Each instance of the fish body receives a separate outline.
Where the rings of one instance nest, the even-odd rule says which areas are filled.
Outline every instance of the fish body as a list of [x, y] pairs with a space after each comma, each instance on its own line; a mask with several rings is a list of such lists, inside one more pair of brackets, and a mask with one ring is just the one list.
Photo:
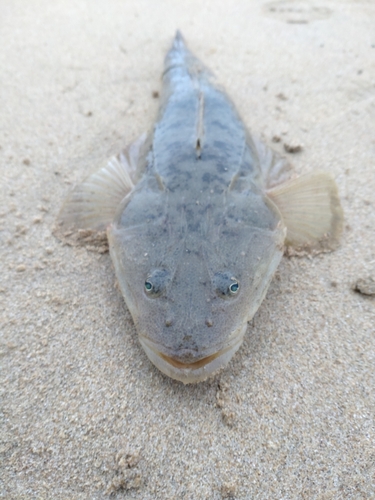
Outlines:
[[[335, 246], [342, 226], [342, 212], [333, 180], [327, 174], [321, 173], [290, 181], [290, 166], [248, 133], [237, 111], [225, 92], [215, 85], [211, 73], [188, 49], [178, 32], [166, 57], [159, 113], [150, 134], [95, 174], [74, 191], [60, 214], [59, 222], [62, 229], [106, 229], [111, 257], [124, 298], [133, 318], [142, 345], [150, 360], [165, 374], [184, 383], [201, 381], [225, 366], [242, 342], [247, 326], [262, 302], [274, 273], [282, 257], [286, 243], [299, 247]], [[319, 213], [310, 214], [312, 197]]]

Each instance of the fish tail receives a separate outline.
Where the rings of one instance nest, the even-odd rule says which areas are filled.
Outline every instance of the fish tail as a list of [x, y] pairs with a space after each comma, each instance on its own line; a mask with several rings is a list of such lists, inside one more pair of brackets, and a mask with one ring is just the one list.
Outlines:
[[185, 48], [186, 50], [186, 45], [185, 40], [180, 30], [177, 30], [175, 36], [173, 43], [173, 47], [179, 48], [181, 49]]
[[165, 61], [165, 67], [163, 75], [163, 79], [171, 82], [183, 79], [185, 78], [192, 79], [206, 75], [209, 73], [207, 69], [192, 53], [188, 48], [181, 32], [177, 30], [176, 34], [171, 47], [166, 56]]
[[209, 71], [192, 53], [188, 48], [180, 31], [177, 31], [171, 46], [165, 58], [165, 64], [164, 71], [162, 76], [163, 82], [160, 98], [159, 119], [162, 117], [169, 102], [173, 94], [182, 95], [187, 91], [194, 89], [196, 90], [200, 88], [202, 84], [210, 80], [212, 75]]
[[187, 47], [181, 32], [178, 29], [177, 31], [171, 47], [166, 56], [165, 61], [165, 72], [166, 72], [173, 67], [186, 65], [186, 57], [191, 54]]

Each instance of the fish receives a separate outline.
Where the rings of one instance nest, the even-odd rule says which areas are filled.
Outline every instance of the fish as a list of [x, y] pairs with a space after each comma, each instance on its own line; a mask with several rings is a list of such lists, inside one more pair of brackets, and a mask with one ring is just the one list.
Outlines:
[[101, 235], [108, 239], [109, 250], [120, 289], [134, 322], [140, 342], [149, 359], [162, 373], [185, 384], [200, 382], [222, 370], [240, 347], [249, 323], [262, 303], [273, 276], [286, 249], [302, 252], [330, 251], [338, 246], [343, 224], [343, 213], [335, 181], [329, 173], [318, 171], [296, 177], [289, 162], [248, 131], [234, 105], [208, 68], [189, 50], [181, 33], [177, 32], [165, 59], [159, 110], [150, 132], [140, 137], [72, 191], [58, 216], [55, 233], [63, 240], [92, 242]]

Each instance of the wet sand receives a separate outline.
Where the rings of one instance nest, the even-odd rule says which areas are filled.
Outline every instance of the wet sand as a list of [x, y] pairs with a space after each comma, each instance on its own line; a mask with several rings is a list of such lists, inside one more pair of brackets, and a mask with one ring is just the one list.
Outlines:
[[[375, 499], [375, 298], [353, 291], [354, 282], [375, 276], [375, 63], [375, 4], [371, 1], [306, 1], [263, 2], [259, 0], [185, 2], [142, 0], [138, 2], [36, 1], [15, 0], [2, 5], [0, 62], [1, 268], [1, 446], [0, 498], [13, 499], [153, 499]], [[157, 108], [163, 57], [177, 28], [181, 29], [190, 47], [214, 72], [240, 110], [248, 127], [290, 158], [299, 174], [322, 168], [332, 173], [337, 181], [345, 213], [345, 229], [339, 250], [312, 258], [284, 258], [262, 306], [249, 327], [243, 345], [224, 372], [204, 383], [185, 386], [164, 376], [153, 367], [139, 345], [132, 320], [117, 287], [109, 255], [61, 244], [50, 232], [59, 209], [70, 188], [150, 127]]]

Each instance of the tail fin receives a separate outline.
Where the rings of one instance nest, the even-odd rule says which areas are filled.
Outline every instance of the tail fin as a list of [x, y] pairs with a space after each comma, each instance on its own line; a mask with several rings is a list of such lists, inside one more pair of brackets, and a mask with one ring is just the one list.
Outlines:
[[186, 57], [189, 53], [191, 55], [187, 47], [184, 39], [181, 32], [178, 29], [177, 31], [171, 47], [166, 56], [165, 61], [165, 72], [167, 72], [171, 67], [180, 66], [185, 64]]
[[181, 32], [177, 30], [173, 43], [165, 58], [165, 67], [163, 75], [164, 82], [168, 81], [171, 86], [184, 78], [189, 78], [189, 79], [201, 77], [210, 74], [209, 70], [196, 58], [188, 48]]

